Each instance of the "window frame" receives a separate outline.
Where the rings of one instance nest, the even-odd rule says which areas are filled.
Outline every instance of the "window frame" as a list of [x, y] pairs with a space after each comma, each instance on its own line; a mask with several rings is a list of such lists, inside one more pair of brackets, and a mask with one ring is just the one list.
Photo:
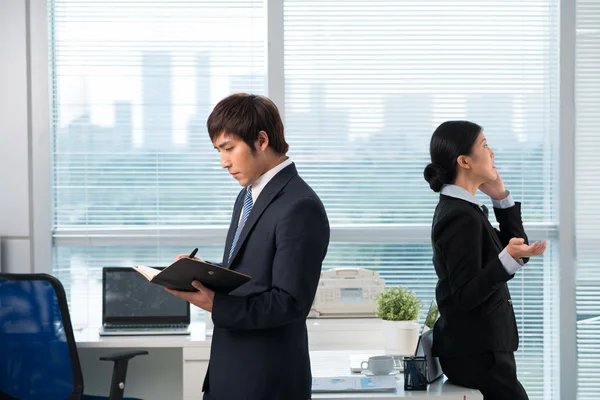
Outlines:
[[[176, 228], [140, 228], [123, 230], [99, 229], [65, 229], [52, 233], [51, 151], [53, 146], [50, 139], [51, 125], [50, 111], [51, 92], [48, 80], [49, 63], [54, 59], [49, 45], [51, 28], [48, 24], [48, 6], [53, 0], [28, 0], [26, 24], [27, 33], [28, 121], [29, 155], [32, 161], [29, 173], [29, 190], [32, 200], [30, 208], [31, 266], [24, 266], [22, 272], [52, 273], [52, 246], [155, 244], [157, 239], [143, 234], [148, 231], [160, 234], [162, 244], [172, 243], [193, 245], [200, 240], [209, 244], [224, 243], [227, 227], [208, 227], [188, 229]], [[553, 224], [533, 223], [524, 224], [530, 236], [539, 239], [553, 239], [558, 241], [560, 285], [559, 348], [560, 398], [577, 398], [577, 362], [575, 288], [574, 151], [575, 117], [574, 107], [575, 67], [575, 0], [560, 0], [560, 69], [559, 142], [558, 151], [560, 170], [558, 186], [559, 194], [558, 222]], [[267, 4], [267, 94], [278, 104], [285, 120], [284, 101], [285, 97], [284, 68], [283, 0], [265, 0]], [[429, 242], [429, 226], [423, 225], [418, 226], [397, 224], [380, 228], [374, 227], [333, 225], [331, 231], [331, 242], [360, 242], [383, 243], [392, 236], [395, 242]]]

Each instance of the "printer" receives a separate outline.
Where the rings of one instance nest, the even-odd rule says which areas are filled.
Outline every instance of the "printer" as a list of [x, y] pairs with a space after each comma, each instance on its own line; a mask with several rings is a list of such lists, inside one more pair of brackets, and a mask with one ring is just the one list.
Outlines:
[[379, 275], [378, 271], [356, 268], [336, 268], [322, 271], [314, 302], [308, 317], [313, 318], [337, 318], [376, 317], [376, 296], [385, 290], [385, 282]]

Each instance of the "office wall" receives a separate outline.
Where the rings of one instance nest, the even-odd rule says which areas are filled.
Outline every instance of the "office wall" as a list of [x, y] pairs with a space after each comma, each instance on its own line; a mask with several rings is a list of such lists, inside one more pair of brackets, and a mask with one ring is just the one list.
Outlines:
[[0, 0], [0, 217], [1, 269], [5, 272], [51, 272], [50, 135], [49, 120], [47, 6], [46, 0]]
[[27, 272], [31, 270], [30, 201], [30, 155], [28, 105], [28, 80], [26, 0], [2, 0], [0, 4], [0, 186], [0, 237], [2, 241], [2, 272]]

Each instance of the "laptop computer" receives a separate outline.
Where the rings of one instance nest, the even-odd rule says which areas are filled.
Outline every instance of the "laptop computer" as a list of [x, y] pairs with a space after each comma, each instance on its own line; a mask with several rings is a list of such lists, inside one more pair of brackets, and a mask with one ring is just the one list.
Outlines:
[[435, 323], [439, 317], [439, 311], [436, 303], [435, 300], [432, 300], [424, 321], [423, 325], [421, 326], [421, 330], [420, 334], [422, 334], [426, 331], [432, 329], [433, 329]]
[[144, 277], [132, 268], [120, 267], [104, 267], [103, 271], [102, 296], [102, 318], [103, 326], [98, 333], [102, 336], [143, 335], [184, 335], [189, 334], [190, 314], [190, 307], [189, 303], [168, 293], [159, 285], [150, 284]]
[[439, 316], [439, 312], [435, 301], [432, 301], [420, 334], [415, 351], [415, 356], [420, 357], [425, 357], [427, 361], [427, 374], [428, 384], [440, 378], [443, 374], [438, 358], [432, 356], [433, 338], [433, 334], [434, 332], [433, 327]]

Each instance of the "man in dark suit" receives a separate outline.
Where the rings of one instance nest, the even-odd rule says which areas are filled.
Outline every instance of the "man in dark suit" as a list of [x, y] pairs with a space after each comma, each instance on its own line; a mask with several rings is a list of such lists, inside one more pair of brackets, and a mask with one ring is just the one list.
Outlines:
[[236, 200], [224, 250], [223, 265], [252, 277], [251, 281], [227, 295], [213, 292], [197, 282], [192, 283], [199, 290], [194, 293], [170, 292], [211, 313], [214, 325], [209, 366], [203, 388], [205, 399], [266, 399], [305, 400], [311, 397], [311, 375], [306, 320], [314, 299], [324, 258], [328, 249], [330, 231], [327, 215], [320, 199], [298, 174], [292, 161], [285, 155], [288, 149], [280, 116], [274, 103], [262, 96], [236, 94], [223, 99], [214, 109], [206, 122], [210, 137], [221, 158], [221, 164], [243, 187]]

